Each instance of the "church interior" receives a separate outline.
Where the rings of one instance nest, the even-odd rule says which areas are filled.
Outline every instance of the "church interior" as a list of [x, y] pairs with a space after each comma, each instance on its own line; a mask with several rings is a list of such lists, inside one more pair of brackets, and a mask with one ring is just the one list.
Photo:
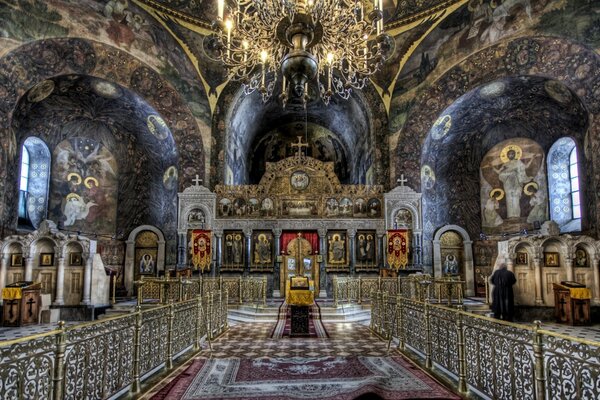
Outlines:
[[0, 398], [11, 399], [412, 399], [600, 399], [600, 38], [600, 0], [0, 0], [0, 315]]

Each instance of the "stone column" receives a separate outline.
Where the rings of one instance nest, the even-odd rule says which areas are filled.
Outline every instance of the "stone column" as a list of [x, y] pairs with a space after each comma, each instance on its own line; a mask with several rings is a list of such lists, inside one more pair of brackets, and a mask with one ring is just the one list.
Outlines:
[[441, 277], [442, 275], [442, 269], [441, 250], [440, 241], [438, 240], [434, 240], [432, 241], [433, 247], [433, 276], [436, 277]]
[[[2, 256], [0, 268], [0, 292], [6, 285], [8, 269], [8, 268], [11, 256], [10, 254], [3, 254]], [[2, 296], [0, 296], [0, 304], [3, 304]]]
[[413, 262], [414, 266], [419, 267], [423, 266], [422, 265], [422, 232], [416, 232], [414, 233], [413, 254]]
[[244, 275], [249, 275], [250, 271], [251, 262], [251, 258], [252, 254], [251, 247], [252, 230], [250, 229], [245, 229], [244, 232], [246, 247], [245, 251], [246, 257], [244, 272]]
[[166, 275], [165, 254], [165, 241], [163, 240], [159, 240], [157, 241], [158, 247], [157, 259], [155, 275], [158, 276], [159, 274], [159, 270], [161, 270], [165, 271], [165, 277]]
[[280, 241], [282, 233], [282, 229], [276, 227], [273, 231], [274, 239], [274, 253], [275, 257], [274, 261], [273, 284], [273, 298], [281, 298], [280, 278], [280, 274], [281, 264], [277, 260], [281, 254], [281, 250]]
[[544, 303], [542, 285], [542, 278], [541, 257], [534, 257], [533, 260], [534, 271], [535, 293], [535, 305], [543, 305]]
[[465, 296], [475, 296], [475, 285], [474, 266], [472, 248], [472, 241], [464, 241], [463, 244], [464, 253], [465, 281]]
[[376, 262], [380, 270], [386, 268], [386, 264], [385, 241], [385, 232], [379, 232], [379, 230], [376, 234], [377, 238], [377, 258]]
[[222, 247], [223, 231], [212, 231], [215, 238], [214, 260], [213, 264], [212, 273], [210, 273], [214, 276], [220, 274], [221, 263], [222, 257]]
[[29, 253], [26, 257], [24, 254], [25, 267], [24, 276], [24, 280], [27, 281], [32, 281], [33, 279], [33, 272], [34, 256], [30, 254]]
[[53, 304], [56, 305], [64, 305], [64, 292], [65, 270], [65, 257], [61, 254], [58, 259], [58, 264], [56, 278], [55, 298]]
[[600, 304], [600, 274], [598, 262], [599, 260], [597, 256], [593, 256], [591, 260], [591, 266], [593, 269], [593, 281], [594, 283], [592, 293], [593, 298], [592, 301], [595, 304]]
[[[86, 263], [84, 273], [83, 292], [81, 304], [86, 305], [91, 304], [91, 294], [92, 282], [93, 260], [94, 254], [90, 253], [86, 259]], [[111, 290], [113, 289], [108, 289]]]
[[355, 274], [355, 268], [356, 260], [354, 248], [355, 243], [356, 229], [352, 228], [347, 231], [348, 245], [350, 260], [349, 266], [350, 274], [353, 275]]
[[573, 261], [573, 260], [570, 256], [566, 256], [565, 258], [566, 280], [571, 282], [574, 281]]
[[134, 279], [135, 263], [135, 240], [126, 240], [126, 248], [124, 268], [124, 280], [125, 286], [129, 296], [133, 296], [134, 290], [133, 283]]
[[326, 229], [320, 228], [319, 230], [318, 228], [320, 254], [323, 261], [317, 264], [316, 267], [319, 268], [319, 286], [320, 290], [318, 296], [321, 298], [327, 298], [327, 274], [325, 266], [325, 257], [327, 253], [325, 249], [326, 249]]
[[179, 238], [178, 243], [178, 247], [177, 268], [182, 269], [186, 268], [187, 264], [188, 256], [188, 249], [187, 236], [186, 232], [179, 232], [178, 237]]

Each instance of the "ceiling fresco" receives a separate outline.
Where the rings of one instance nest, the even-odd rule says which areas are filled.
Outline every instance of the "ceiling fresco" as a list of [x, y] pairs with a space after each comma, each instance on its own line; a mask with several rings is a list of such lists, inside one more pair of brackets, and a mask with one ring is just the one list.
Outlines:
[[[157, 112], [136, 94], [121, 86], [95, 77], [76, 75], [65, 75], [46, 80], [35, 86], [22, 98], [13, 115], [13, 127], [18, 143], [22, 143], [28, 136], [34, 136], [44, 141], [53, 152], [53, 180], [49, 216], [60, 224], [83, 231], [87, 229], [107, 234], [114, 234], [118, 231], [127, 231], [138, 225], [151, 222], [161, 227], [170, 237], [174, 232], [179, 157], [173, 136], [167, 124]], [[90, 196], [84, 186], [90, 179], [96, 182], [97, 190], [104, 190], [108, 193], [101, 196], [94, 192], [93, 203], [104, 205], [90, 210], [116, 210], [117, 204], [121, 211], [117, 221], [106, 216], [90, 219], [92, 214], [79, 217], [75, 214], [63, 212], [65, 195], [76, 196], [82, 204]], [[76, 175], [75, 184], [69, 181]], [[10, 168], [18, 168], [17, 164], [11, 164]]]
[[[441, 113], [428, 134], [421, 153], [421, 184], [424, 202], [424, 220], [428, 221], [424, 231], [431, 235], [433, 227], [449, 223], [465, 226], [471, 235], [478, 236], [481, 224], [479, 196], [480, 186], [480, 166], [484, 156], [496, 145], [503, 141], [525, 138], [536, 141], [546, 153], [556, 140], [564, 136], [572, 136], [581, 147], [589, 124], [586, 109], [574, 92], [558, 81], [532, 76], [523, 76], [493, 81], [463, 95]], [[585, 157], [581, 159], [585, 166]]]

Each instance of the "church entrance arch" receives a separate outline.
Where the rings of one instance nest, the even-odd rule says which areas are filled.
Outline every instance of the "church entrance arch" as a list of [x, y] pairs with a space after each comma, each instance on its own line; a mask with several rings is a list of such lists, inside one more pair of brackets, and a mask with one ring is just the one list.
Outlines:
[[433, 242], [434, 268], [434, 276], [439, 277], [450, 275], [457, 275], [466, 281], [465, 296], [474, 296], [475, 292], [475, 284], [473, 262], [472, 242], [468, 234], [464, 228], [456, 225], [446, 225], [436, 231]]

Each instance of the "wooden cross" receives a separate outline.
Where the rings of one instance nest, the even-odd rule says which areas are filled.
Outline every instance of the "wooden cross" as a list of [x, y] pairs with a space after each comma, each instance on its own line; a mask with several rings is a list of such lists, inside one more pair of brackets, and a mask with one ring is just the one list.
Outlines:
[[200, 186], [198, 185], [202, 184], [203, 180], [200, 178], [198, 174], [196, 174], [194, 179], [193, 180], [193, 181], [195, 185], [196, 186]]
[[32, 299], [34, 298], [30, 298], [27, 302], [26, 304], [29, 306], [28, 309], [28, 313], [29, 317], [33, 316], [33, 304], [37, 303]]
[[403, 187], [404, 187], [405, 183], [408, 181], [404, 176], [404, 174], [401, 174], [401, 176], [398, 180], [397, 178], [397, 183], [401, 184], [399, 185]]
[[18, 302], [17, 300], [9, 300], [7, 306], [9, 306], [9, 320], [11, 320], [14, 318], [15, 314], [13, 311], [14, 307], [15, 306], [19, 303]]
[[301, 157], [301, 151], [303, 147], [306, 148], [308, 148], [308, 144], [306, 143], [302, 143], [302, 138], [301, 136], [297, 136], [298, 138], [298, 143], [294, 143], [290, 146], [295, 147], [297, 147], [296, 157]]

